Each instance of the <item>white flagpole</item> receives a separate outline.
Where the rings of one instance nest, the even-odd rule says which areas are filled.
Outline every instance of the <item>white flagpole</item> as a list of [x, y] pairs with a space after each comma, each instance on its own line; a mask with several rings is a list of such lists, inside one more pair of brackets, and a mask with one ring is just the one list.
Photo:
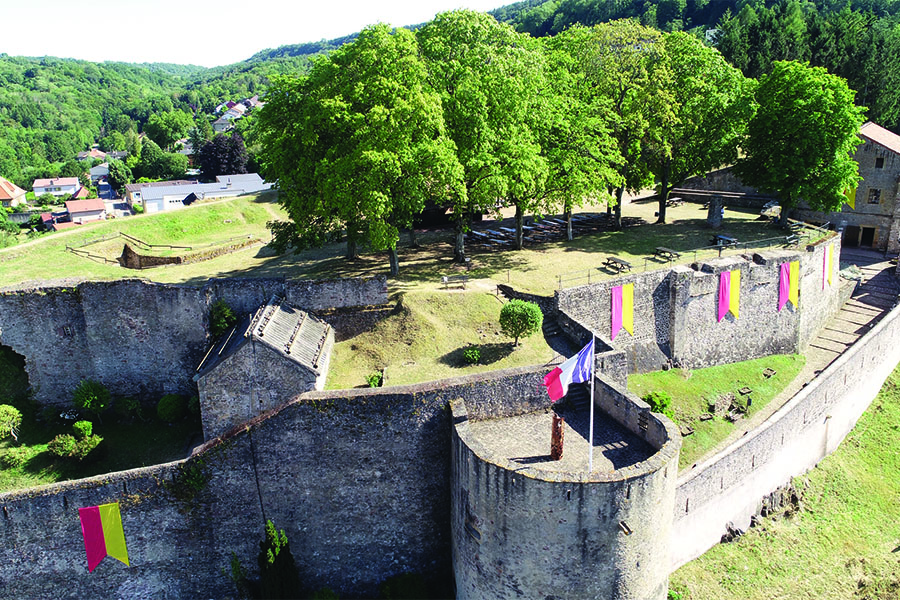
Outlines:
[[595, 358], [595, 338], [593, 332], [591, 343], [592, 345], [590, 363], [590, 395], [589, 399], [590, 405], [589, 445], [589, 472], [593, 472], [593, 448], [594, 426], [594, 380]]

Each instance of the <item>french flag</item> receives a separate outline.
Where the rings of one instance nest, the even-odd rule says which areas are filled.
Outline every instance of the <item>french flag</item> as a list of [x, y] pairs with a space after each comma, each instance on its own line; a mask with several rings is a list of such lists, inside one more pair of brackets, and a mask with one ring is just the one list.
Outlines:
[[547, 389], [552, 402], [556, 402], [566, 394], [571, 383], [580, 383], [589, 381], [592, 374], [592, 367], [594, 352], [594, 340], [592, 335], [591, 341], [576, 355], [567, 360], [544, 377], [543, 384]]

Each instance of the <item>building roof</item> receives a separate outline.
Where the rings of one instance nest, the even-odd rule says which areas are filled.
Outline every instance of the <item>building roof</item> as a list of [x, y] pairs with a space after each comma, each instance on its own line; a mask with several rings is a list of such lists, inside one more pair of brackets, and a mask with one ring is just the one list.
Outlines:
[[150, 182], [127, 184], [125, 186], [126, 190], [132, 192], [139, 191], [143, 188], [166, 187], [166, 186], [185, 185], [196, 184], [198, 180], [171, 180], [169, 181]]
[[34, 180], [32, 187], [69, 186], [72, 185], [79, 185], [79, 181], [77, 177], [60, 177], [62, 178], [38, 179]]
[[80, 200], [87, 199], [90, 193], [86, 187], [83, 186], [71, 197], [75, 200]]
[[165, 186], [153, 186], [141, 191], [144, 201], [181, 195], [183, 199], [194, 193], [198, 199], [233, 196], [248, 193], [258, 192], [270, 188], [271, 184], [266, 184], [259, 175], [255, 174], [225, 175], [217, 176], [217, 181], [213, 183], [201, 183], [193, 182], [181, 183]]
[[26, 191], [20, 188], [11, 182], [0, 176], [0, 200], [12, 200], [26, 194]]
[[70, 221], [64, 222], [57, 222], [48, 225], [55, 231], [59, 231], [65, 229], [76, 227], [79, 226], [75, 223]]
[[99, 211], [105, 210], [105, 205], [102, 199], [96, 198], [95, 199], [79, 200], [72, 200], [65, 202], [66, 210], [71, 214], [75, 213]]
[[107, 156], [106, 153], [96, 148], [92, 148], [91, 150], [87, 151], [79, 152], [76, 157], [80, 160], [90, 158], [104, 158]]
[[861, 126], [859, 135], [890, 150], [896, 154], [900, 155], [900, 136], [889, 131], [872, 122], [867, 122]]
[[255, 312], [252, 318], [247, 315], [216, 343], [198, 367], [198, 376], [204, 375], [230, 356], [246, 343], [251, 341], [265, 345], [283, 357], [318, 375], [322, 373], [322, 365], [327, 362], [324, 350], [330, 329], [329, 325], [306, 312], [290, 305], [274, 295], [268, 302]]

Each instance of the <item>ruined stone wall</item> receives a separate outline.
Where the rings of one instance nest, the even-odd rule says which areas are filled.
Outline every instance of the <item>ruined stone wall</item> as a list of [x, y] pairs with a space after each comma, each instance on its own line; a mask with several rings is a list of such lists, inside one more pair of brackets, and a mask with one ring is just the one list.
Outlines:
[[825, 456], [834, 451], [878, 393], [882, 385], [900, 360], [900, 346], [896, 342], [900, 333], [900, 307], [893, 310], [760, 427], [714, 456], [686, 472], [678, 479], [673, 536], [679, 542], [673, 546], [672, 563], [673, 570], [702, 554], [719, 541], [729, 521], [741, 529], [747, 529], [752, 515], [758, 512], [763, 497], [814, 466]]
[[154, 283], [136, 279], [46, 286], [34, 289], [0, 291], [0, 342], [26, 358], [26, 368], [37, 401], [43, 404], [67, 405], [71, 399], [71, 392], [81, 379], [90, 378], [103, 382], [114, 394], [156, 398], [166, 393], [194, 393], [192, 377], [209, 342], [207, 317], [210, 305], [222, 297], [239, 313], [254, 311], [275, 294], [285, 296], [288, 302], [307, 310], [328, 306], [340, 307], [384, 304], [387, 300], [386, 279], [377, 278], [322, 281], [294, 281], [281, 278], [212, 280], [203, 287]]
[[[451, 401], [453, 413], [451, 516], [454, 572], [459, 599], [504, 599], [550, 597], [647, 600], [662, 600], [667, 597], [669, 544], [680, 438], [672, 422], [645, 411], [652, 424], [659, 452], [643, 462], [613, 473], [551, 472], [512, 462], [486, 448], [470, 430], [466, 400]], [[614, 386], [603, 389], [607, 397], [615, 396], [621, 405], [633, 402], [626, 393], [618, 394]], [[647, 439], [647, 429], [637, 433]]]

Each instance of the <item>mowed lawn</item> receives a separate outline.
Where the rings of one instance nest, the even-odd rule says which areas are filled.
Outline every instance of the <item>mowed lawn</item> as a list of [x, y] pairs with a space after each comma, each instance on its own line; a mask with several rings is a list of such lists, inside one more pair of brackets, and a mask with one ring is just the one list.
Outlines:
[[[211, 277], [260, 277], [281, 276], [307, 278], [353, 277], [388, 274], [387, 254], [370, 252], [353, 261], [344, 260], [345, 244], [340, 242], [300, 253], [277, 256], [261, 244], [203, 262], [135, 271], [81, 257], [66, 251], [66, 245], [76, 246], [120, 230], [149, 243], [200, 246], [248, 234], [268, 241], [266, 222], [286, 218], [271, 193], [197, 205], [176, 212], [130, 217], [51, 234], [38, 240], [0, 251], [0, 286], [64, 278], [106, 279], [139, 277], [161, 282], [201, 284]], [[718, 255], [716, 250], [693, 251], [709, 244], [712, 232], [705, 224], [706, 211], [699, 205], [690, 203], [669, 209], [669, 225], [652, 224], [656, 202], [638, 201], [623, 206], [623, 215], [644, 220], [644, 224], [619, 231], [577, 235], [573, 242], [563, 240], [528, 246], [521, 251], [467, 248], [474, 264], [469, 276], [512, 285], [521, 290], [550, 296], [563, 278], [565, 287], [586, 283], [589, 272], [592, 280], [615, 276], [600, 266], [609, 254], [631, 262], [637, 271], [665, 268], [667, 264], [651, 257], [657, 245], [684, 252], [681, 263]], [[390, 280], [395, 289], [434, 288], [442, 275], [455, 273], [460, 267], [452, 262], [452, 232], [450, 228], [422, 231], [419, 248], [409, 248], [405, 233], [399, 245], [401, 275]], [[747, 242], [784, 237], [784, 232], [758, 219], [758, 213], [727, 210], [724, 227], [717, 231]], [[98, 252], [111, 257], [120, 252], [123, 241], [113, 241], [97, 246]], [[605, 212], [605, 206], [586, 206], [584, 212]], [[477, 227], [498, 226], [490, 221]], [[746, 248], [726, 252], [747, 252]], [[511, 224], [508, 215], [503, 225]]]
[[806, 488], [799, 509], [794, 514], [765, 519], [733, 543], [719, 545], [675, 572], [670, 579], [671, 598], [695, 600], [897, 600], [900, 596], [900, 370], [899, 366], [884, 385], [879, 395], [837, 450], [806, 475], [795, 480], [796, 487]]

